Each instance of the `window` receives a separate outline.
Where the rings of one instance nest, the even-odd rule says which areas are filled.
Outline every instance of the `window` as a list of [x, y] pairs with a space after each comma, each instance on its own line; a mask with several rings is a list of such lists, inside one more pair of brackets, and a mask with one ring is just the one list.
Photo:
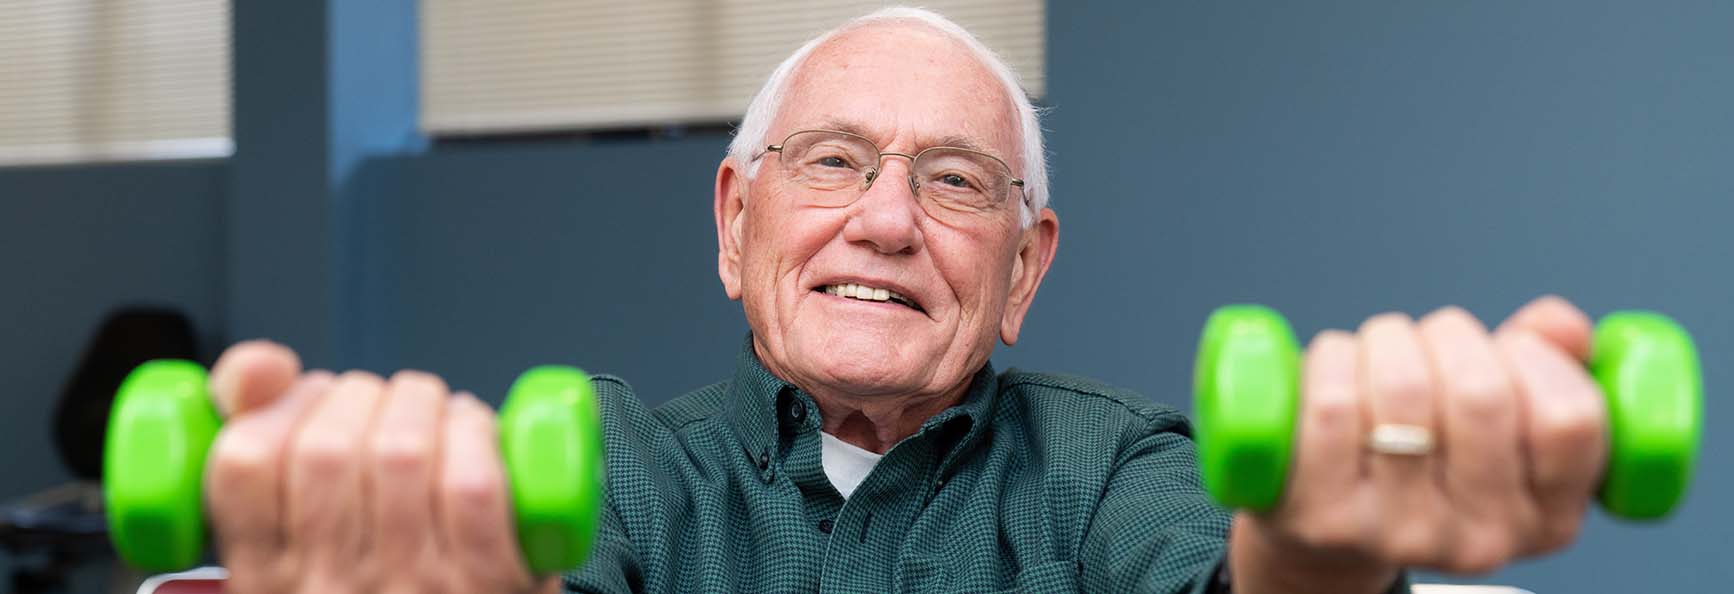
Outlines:
[[[422, 130], [434, 136], [727, 122], [738, 118], [774, 66], [807, 39], [886, 3], [852, 0], [639, 0], [630, 2], [586, 0], [423, 0], [421, 15], [422, 71]], [[934, 0], [923, 5], [961, 23], [1004, 57], [1023, 78], [1027, 89], [1038, 96], [1043, 92], [1044, 2], [1040, 0]]]
[[229, 3], [225, 0], [0, 0], [0, 164], [68, 162], [123, 159], [226, 156], [232, 152], [230, 133], [230, 96]]

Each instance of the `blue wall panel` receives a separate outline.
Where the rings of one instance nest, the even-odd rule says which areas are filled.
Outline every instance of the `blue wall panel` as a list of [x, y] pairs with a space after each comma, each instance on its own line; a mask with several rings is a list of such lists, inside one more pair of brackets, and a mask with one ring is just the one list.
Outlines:
[[104, 315], [113, 308], [136, 304], [178, 306], [191, 317], [206, 349], [214, 349], [221, 335], [220, 295], [224, 165], [220, 162], [181, 162], [0, 169], [0, 387], [0, 455], [5, 479], [0, 481], [0, 502], [51, 486], [69, 478], [53, 449], [51, 416], [61, 391]]

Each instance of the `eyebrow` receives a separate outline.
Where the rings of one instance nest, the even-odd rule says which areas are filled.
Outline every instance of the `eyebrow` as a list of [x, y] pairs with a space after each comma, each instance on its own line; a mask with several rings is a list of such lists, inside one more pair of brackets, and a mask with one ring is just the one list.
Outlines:
[[[968, 149], [986, 153], [990, 152], [981, 143], [968, 136], [953, 134], [935, 138], [933, 143], [920, 147], [922, 149], [940, 146]], [[819, 125], [826, 129], [850, 133], [870, 139], [874, 136], [868, 133], [865, 127], [851, 121], [832, 118], [828, 118], [821, 121]]]

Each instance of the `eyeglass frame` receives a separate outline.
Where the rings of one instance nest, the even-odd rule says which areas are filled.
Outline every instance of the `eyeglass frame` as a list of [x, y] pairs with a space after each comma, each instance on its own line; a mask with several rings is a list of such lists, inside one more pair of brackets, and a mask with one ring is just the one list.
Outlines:
[[[905, 157], [911, 161], [910, 172], [907, 178], [912, 193], [919, 196], [920, 181], [916, 180], [914, 164], [922, 155], [934, 150], [956, 150], [984, 156], [1001, 165], [1008, 180], [1009, 186], [1016, 187], [1021, 201], [1028, 207], [1028, 196], [1023, 190], [1025, 183], [1023, 179], [1013, 175], [1010, 166], [1002, 159], [990, 153], [965, 147], [947, 146], [934, 146], [926, 148], [913, 155], [881, 150], [877, 143], [862, 135], [844, 131], [827, 129], [803, 129], [791, 133], [785, 137], [782, 143], [767, 145], [764, 151], [755, 156], [754, 161], [770, 153], [782, 154], [783, 148], [791, 138], [804, 133], [821, 132], [841, 135], [859, 139], [873, 148], [877, 154], [875, 166], [867, 171], [865, 184], [860, 190], [862, 194], [869, 190], [883, 169], [883, 159], [887, 156]], [[1007, 199], [1001, 198], [1000, 204], [1004, 204]]]

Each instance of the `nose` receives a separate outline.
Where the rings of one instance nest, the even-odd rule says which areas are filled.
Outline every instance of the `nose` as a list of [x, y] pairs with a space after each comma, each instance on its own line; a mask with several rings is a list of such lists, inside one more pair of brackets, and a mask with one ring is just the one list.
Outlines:
[[[849, 242], [866, 245], [883, 254], [916, 253], [925, 247], [918, 219], [924, 215], [913, 183], [895, 183], [904, 180], [912, 180], [909, 158], [885, 158], [863, 194], [852, 204], [844, 230], [844, 239]], [[900, 154], [888, 153], [885, 157], [908, 157]]]

